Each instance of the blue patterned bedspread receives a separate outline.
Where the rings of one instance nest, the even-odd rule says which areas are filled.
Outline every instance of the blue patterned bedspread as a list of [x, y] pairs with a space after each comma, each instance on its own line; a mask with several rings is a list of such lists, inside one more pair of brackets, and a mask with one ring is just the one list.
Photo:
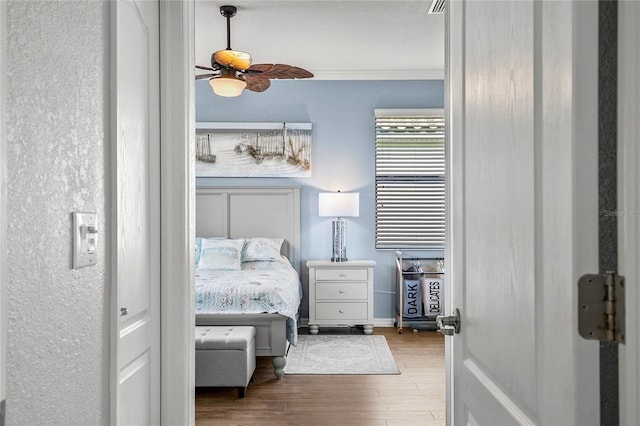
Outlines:
[[195, 274], [195, 314], [202, 314], [270, 313], [277, 313], [287, 317], [287, 338], [292, 345], [297, 344], [297, 318], [302, 292], [301, 284], [297, 273], [286, 258], [273, 261], [243, 262], [241, 271], [212, 270], [196, 269]]

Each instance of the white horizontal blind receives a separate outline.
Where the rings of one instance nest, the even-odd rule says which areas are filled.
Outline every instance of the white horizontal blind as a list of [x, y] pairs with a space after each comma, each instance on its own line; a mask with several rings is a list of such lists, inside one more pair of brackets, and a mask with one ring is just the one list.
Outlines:
[[376, 111], [376, 249], [442, 249], [444, 245], [444, 179], [445, 169], [444, 146], [444, 113], [440, 112], [427, 114], [399, 110], [391, 113]]

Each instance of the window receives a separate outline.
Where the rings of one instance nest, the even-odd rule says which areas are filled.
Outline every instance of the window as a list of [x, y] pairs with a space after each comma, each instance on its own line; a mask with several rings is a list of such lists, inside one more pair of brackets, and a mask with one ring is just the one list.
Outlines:
[[440, 109], [436, 110], [375, 110], [376, 130], [376, 176], [375, 181], [376, 203], [376, 249], [444, 249], [444, 206], [445, 176], [444, 133], [444, 111]]

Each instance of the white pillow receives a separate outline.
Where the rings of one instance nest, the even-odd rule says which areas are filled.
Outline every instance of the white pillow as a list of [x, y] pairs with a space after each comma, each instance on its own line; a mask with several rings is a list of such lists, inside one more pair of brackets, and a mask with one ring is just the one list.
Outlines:
[[203, 239], [201, 242], [201, 253], [197, 268], [198, 269], [234, 270], [241, 270], [241, 261], [242, 251], [245, 241], [244, 239]]
[[281, 249], [284, 239], [280, 238], [250, 238], [252, 239], [247, 239], [242, 256], [242, 261], [245, 262], [252, 261], [275, 260], [281, 258]]

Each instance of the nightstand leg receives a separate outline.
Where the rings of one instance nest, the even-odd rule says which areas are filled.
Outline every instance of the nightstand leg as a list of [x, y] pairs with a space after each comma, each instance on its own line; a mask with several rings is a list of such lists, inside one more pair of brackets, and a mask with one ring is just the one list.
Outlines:
[[314, 335], [318, 334], [319, 330], [319, 326], [317, 325], [309, 325], [309, 333], [313, 335]]
[[365, 334], [369, 335], [373, 333], [373, 328], [375, 327], [371, 324], [367, 324], [363, 326], [364, 330], [364, 334]]

